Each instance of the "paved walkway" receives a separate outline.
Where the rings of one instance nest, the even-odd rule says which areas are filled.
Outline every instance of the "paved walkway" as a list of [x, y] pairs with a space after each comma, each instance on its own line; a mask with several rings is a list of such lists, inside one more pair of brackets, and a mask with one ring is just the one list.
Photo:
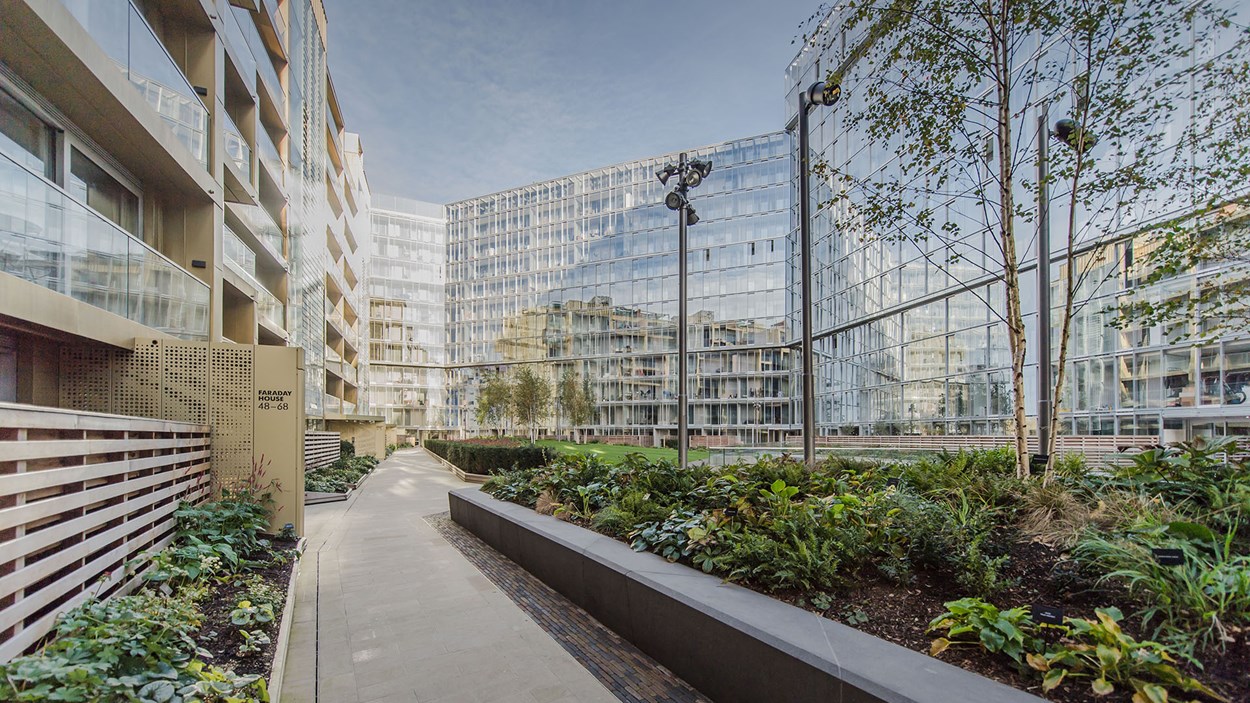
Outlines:
[[294, 622], [281, 703], [614, 703], [616, 698], [423, 519], [447, 509], [446, 491], [465, 486], [421, 450], [404, 450], [382, 463], [349, 501], [308, 507], [306, 517], [308, 548], [301, 565]]

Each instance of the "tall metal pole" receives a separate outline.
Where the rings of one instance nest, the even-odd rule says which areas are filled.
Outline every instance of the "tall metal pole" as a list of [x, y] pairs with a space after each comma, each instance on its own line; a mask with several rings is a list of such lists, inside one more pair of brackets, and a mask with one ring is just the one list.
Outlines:
[[802, 338], [802, 397], [804, 461], [809, 466], [814, 466], [816, 462], [815, 440], [816, 436], [815, 419], [814, 368], [811, 280], [812, 276], [810, 218], [809, 155], [808, 115], [809, 107], [806, 91], [799, 90], [798, 95], [798, 137], [799, 199], [800, 288], [801, 292], [800, 311]]
[[[679, 465], [684, 471], [687, 467], [689, 438], [688, 433], [688, 389], [687, 356], [687, 222], [689, 205], [687, 200], [683, 197], [683, 204], [679, 211], [679, 272], [678, 377], [678, 401]], [[678, 178], [684, 178], [687, 156], [683, 151], [679, 157], [679, 165]]]
[[1037, 244], [1038, 349], [1038, 423], [1039, 455], [1048, 455], [1052, 411], [1051, 336], [1050, 237], [1049, 216], [1048, 159], [1048, 142], [1050, 134], [1047, 111], [1043, 110], [1038, 118], [1038, 231]]

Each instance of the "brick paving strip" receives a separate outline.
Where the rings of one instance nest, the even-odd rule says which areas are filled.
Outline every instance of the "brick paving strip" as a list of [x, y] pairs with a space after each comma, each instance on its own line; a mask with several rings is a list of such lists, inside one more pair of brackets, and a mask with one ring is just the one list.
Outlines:
[[449, 511], [426, 516], [425, 520], [584, 667], [623, 703], [711, 703], [693, 688], [574, 604], [451, 520]]

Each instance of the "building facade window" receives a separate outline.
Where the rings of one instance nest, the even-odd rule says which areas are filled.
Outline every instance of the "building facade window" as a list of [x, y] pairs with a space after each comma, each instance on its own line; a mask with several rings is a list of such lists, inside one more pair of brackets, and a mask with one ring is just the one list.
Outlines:
[[55, 134], [54, 129], [5, 90], [0, 89], [0, 150], [16, 162], [52, 181], [56, 181]]
[[139, 226], [139, 197], [76, 147], [71, 147], [70, 172], [67, 189], [70, 194], [122, 228], [136, 235], [140, 235]]

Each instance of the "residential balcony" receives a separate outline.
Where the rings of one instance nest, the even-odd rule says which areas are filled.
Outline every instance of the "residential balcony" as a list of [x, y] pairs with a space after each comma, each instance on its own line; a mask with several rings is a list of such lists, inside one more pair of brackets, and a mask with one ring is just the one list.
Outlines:
[[330, 306], [327, 301], [326, 310], [326, 317], [327, 323], [331, 326], [331, 330], [339, 336], [355, 351], [360, 351], [360, 341], [359, 336], [354, 326], [348, 323], [339, 309]]
[[283, 231], [264, 206], [230, 202], [227, 207], [235, 215], [252, 236], [256, 238], [279, 265], [285, 267], [287, 262], [284, 252]]
[[285, 178], [285, 164], [277, 147], [272, 140], [267, 130], [262, 127], [257, 130], [257, 149], [260, 163], [268, 170], [270, 178], [277, 188], [284, 194], [286, 189]]
[[329, 169], [330, 160], [327, 156], [326, 163], [326, 184], [327, 202], [330, 206], [331, 220], [336, 221], [342, 217], [344, 210], [341, 177], [337, 176]]
[[240, 130], [224, 109], [221, 113], [224, 129], [224, 149], [227, 162], [233, 166], [241, 180], [248, 185], [253, 185], [252, 160], [252, 149], [244, 139]]
[[222, 22], [224, 30], [226, 51], [228, 56], [232, 58], [249, 92], [255, 95], [257, 89], [258, 75], [258, 69], [256, 60], [242, 28], [242, 21], [250, 21], [250, 17], [246, 13], [240, 17], [238, 10], [232, 11], [227, 0], [217, 0], [217, 10]]
[[64, 4], [168, 125], [197, 161], [206, 168], [208, 164], [208, 111], [190, 83], [155, 34], [140, 11], [128, 0], [92, 0], [92, 2], [68, 2]]
[[76, 200], [54, 184], [0, 154], [0, 271], [33, 283], [171, 335], [192, 340], [208, 339], [209, 286], [100, 214]]
[[244, 244], [234, 232], [227, 227], [223, 232], [223, 251], [226, 265], [248, 285], [254, 289], [251, 293], [256, 304], [257, 317], [273, 331], [284, 337], [287, 331], [286, 306], [256, 278], [256, 254]]
[[286, 124], [286, 116], [282, 106], [287, 105], [287, 96], [272, 57], [264, 41], [250, 12], [241, 8], [231, 8], [235, 15], [239, 28], [256, 64], [261, 82], [268, 92], [268, 99], [277, 111], [282, 123]]

